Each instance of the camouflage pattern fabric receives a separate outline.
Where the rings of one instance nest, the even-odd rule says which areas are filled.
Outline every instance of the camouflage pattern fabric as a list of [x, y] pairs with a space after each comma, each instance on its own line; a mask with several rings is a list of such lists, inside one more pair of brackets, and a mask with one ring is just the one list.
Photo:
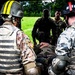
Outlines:
[[55, 20], [56, 26], [56, 43], [57, 41], [57, 40], [60, 34], [64, 31], [66, 27], [66, 23], [61, 19], [57, 20]]
[[38, 49], [35, 49], [37, 53], [37, 58], [44, 58], [44, 59], [47, 65], [49, 61], [50, 60], [51, 60], [56, 56], [54, 52], [55, 50], [55, 46], [51, 45], [48, 46], [50, 47], [45, 47], [41, 49], [40, 50], [39, 46], [38, 44], [36, 48]]
[[[75, 50], [74, 50], [75, 49], [75, 23], [73, 23], [73, 25], [65, 30], [63, 33], [61, 33], [61, 35], [59, 37], [57, 42], [57, 47], [56, 47], [55, 52], [57, 55], [66, 55], [70, 57], [72, 57], [72, 58], [75, 57]], [[71, 68], [69, 67], [70, 69], [68, 70], [68, 72], [67, 72], [69, 75], [75, 75], [75, 69], [71, 69], [75, 67], [75, 64], [72, 64], [72, 62], [75, 62], [75, 59], [72, 61], [70, 62]], [[73, 50], [74, 50], [74, 51]], [[71, 54], [70, 53], [71, 53]], [[70, 56], [69, 55], [70, 55]]]
[[[43, 47], [42, 49], [38, 48], [41, 46], [39, 45], [37, 45], [37, 46], [35, 49], [37, 53], [37, 57], [36, 62], [42, 64], [40, 67], [41, 67], [41, 72], [42, 70], [41, 74], [42, 73], [41, 75], [48, 75], [48, 66], [52, 64], [51, 63], [52, 60], [55, 56], [54, 49], [55, 51], [55, 46], [51, 45], [48, 46], [50, 47]], [[36, 49], [37, 48], [37, 51]]]

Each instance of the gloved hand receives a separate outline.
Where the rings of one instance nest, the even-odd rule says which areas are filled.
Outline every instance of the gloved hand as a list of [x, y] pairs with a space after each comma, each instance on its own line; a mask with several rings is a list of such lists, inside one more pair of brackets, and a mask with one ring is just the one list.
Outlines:
[[34, 46], [34, 50], [36, 54], [36, 55], [40, 53], [41, 52], [40, 45], [41, 44], [38, 44]]

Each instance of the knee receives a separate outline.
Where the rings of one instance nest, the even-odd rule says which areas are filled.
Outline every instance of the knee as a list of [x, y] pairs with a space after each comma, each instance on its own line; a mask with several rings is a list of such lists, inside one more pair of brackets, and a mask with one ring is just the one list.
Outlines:
[[49, 66], [48, 69], [48, 74], [51, 75], [56, 75], [53, 71], [51, 66]]

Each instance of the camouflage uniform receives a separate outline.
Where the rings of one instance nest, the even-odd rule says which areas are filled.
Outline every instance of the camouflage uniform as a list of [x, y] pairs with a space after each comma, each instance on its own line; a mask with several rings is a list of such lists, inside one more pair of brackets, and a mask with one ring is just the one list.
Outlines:
[[[21, 65], [24, 65], [24, 67], [29, 63], [33, 64], [32, 63], [34, 62], [35, 63], [36, 56], [33, 50], [33, 45], [27, 35], [26, 35], [16, 27], [13, 25], [11, 27], [11, 23], [9, 22], [4, 22], [2, 26], [0, 26], [0, 37], [1, 35], [0, 40], [0, 75], [23, 75], [23, 66]], [[29, 66], [29, 67], [33, 67], [31, 66], [33, 65]], [[17, 41], [14, 40], [15, 38], [16, 40]]]
[[[41, 63], [42, 64], [42, 67], [41, 67], [42, 71], [41, 71], [42, 73], [41, 73], [42, 75], [48, 75], [47, 73], [49, 73], [47, 72], [48, 71], [48, 66], [51, 65], [51, 62], [53, 58], [55, 58], [57, 56], [55, 55], [54, 50], [55, 50], [55, 46], [52, 45], [49, 45], [48, 47], [44, 47], [41, 50], [40, 48], [36, 47], [36, 49], [33, 50], [38, 50], [36, 51], [37, 57], [36, 61], [37, 63]], [[38, 52], [37, 52], [38, 51]]]
[[57, 55], [66, 55], [71, 59], [70, 64], [68, 67], [70, 68], [67, 73], [73, 75], [71, 74], [75, 75], [75, 23], [73, 23], [73, 25], [64, 31], [59, 37], [57, 42], [57, 46], [55, 52]]
[[64, 31], [66, 27], [66, 23], [60, 18], [57, 20], [55, 17], [56, 29], [56, 43], [57, 41], [57, 40], [60, 34]]

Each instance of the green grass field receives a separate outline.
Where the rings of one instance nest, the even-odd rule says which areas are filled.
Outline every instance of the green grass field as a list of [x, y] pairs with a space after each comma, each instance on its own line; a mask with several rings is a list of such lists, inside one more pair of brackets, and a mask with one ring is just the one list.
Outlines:
[[21, 27], [25, 34], [27, 34], [32, 42], [34, 42], [32, 40], [32, 36], [31, 35], [33, 27], [35, 22], [39, 17], [23, 17], [21, 21]]

